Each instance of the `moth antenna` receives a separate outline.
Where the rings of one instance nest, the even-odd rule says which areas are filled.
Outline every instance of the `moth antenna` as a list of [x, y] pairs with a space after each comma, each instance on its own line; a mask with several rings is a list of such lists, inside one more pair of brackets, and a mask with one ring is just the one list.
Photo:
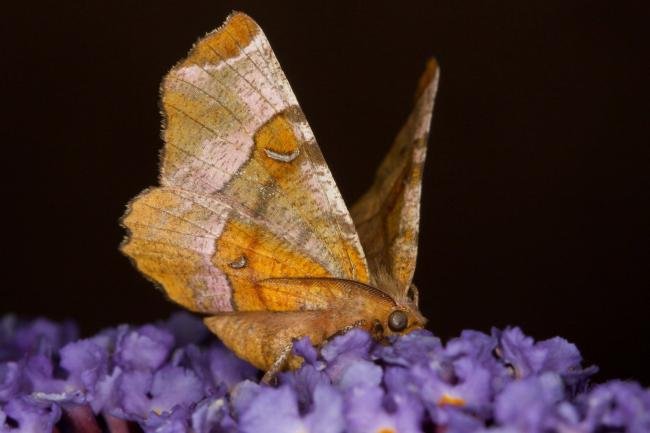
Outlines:
[[386, 265], [386, 264], [375, 258], [373, 267], [376, 271], [374, 277], [376, 286], [381, 290], [387, 293], [395, 300], [403, 298], [406, 294], [408, 288], [401, 288], [399, 282], [392, 274]]

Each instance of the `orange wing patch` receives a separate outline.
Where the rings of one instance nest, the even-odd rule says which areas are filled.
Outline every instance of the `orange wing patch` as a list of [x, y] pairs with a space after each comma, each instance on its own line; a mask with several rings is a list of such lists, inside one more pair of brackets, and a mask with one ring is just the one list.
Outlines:
[[278, 276], [293, 277], [320, 276], [319, 277], [331, 276], [324, 267], [290, 245], [274, 236], [263, 227], [244, 223], [236, 219], [230, 219], [216, 243], [216, 250], [213, 260], [213, 264], [225, 273], [232, 286], [232, 294], [235, 307], [237, 311], [257, 311], [268, 310], [272, 311], [291, 310], [294, 305], [289, 305], [280, 298], [264, 296], [262, 292], [261, 281]]
[[[294, 171], [297, 165], [293, 164], [288, 164], [299, 156], [300, 152], [300, 143], [294, 128], [286, 113], [282, 113], [275, 116], [260, 128], [256, 132], [254, 139], [256, 145], [255, 154], [255, 158], [260, 161], [271, 175], [276, 178], [280, 178], [287, 170]], [[272, 161], [286, 163], [286, 165], [274, 163]]]
[[209, 59], [214, 63], [216, 63], [222, 60], [234, 57], [241, 54], [244, 47], [248, 46], [252, 41], [256, 33], [254, 21], [244, 14], [233, 14], [229, 20], [227, 26], [224, 26], [211, 33], [197, 43], [194, 49], [196, 55]]

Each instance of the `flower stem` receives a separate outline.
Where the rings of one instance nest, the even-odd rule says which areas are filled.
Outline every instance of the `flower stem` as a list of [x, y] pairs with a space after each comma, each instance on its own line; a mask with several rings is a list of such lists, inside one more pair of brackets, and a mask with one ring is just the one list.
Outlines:
[[104, 418], [109, 429], [110, 433], [129, 433], [129, 428], [128, 423], [126, 420], [118, 418], [108, 414], [104, 414]]
[[75, 406], [66, 407], [65, 410], [71, 422], [74, 432], [83, 433], [101, 433], [101, 430], [89, 405], [73, 405]]

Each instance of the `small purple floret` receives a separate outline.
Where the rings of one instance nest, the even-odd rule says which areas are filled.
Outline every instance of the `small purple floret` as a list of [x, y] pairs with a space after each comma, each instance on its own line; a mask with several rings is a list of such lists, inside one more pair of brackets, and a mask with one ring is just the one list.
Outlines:
[[130, 329], [127, 327], [120, 327], [118, 330], [118, 335], [115, 352], [115, 358], [116, 364], [125, 369], [144, 370], [153, 370], [159, 368], [165, 361], [168, 357], [174, 345], [175, 338], [168, 330], [151, 325], [146, 325], [136, 329]]

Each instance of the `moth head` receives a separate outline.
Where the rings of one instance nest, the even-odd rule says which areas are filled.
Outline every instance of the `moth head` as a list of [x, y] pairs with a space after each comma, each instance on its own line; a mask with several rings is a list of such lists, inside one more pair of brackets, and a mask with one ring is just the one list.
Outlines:
[[409, 284], [406, 288], [398, 281], [386, 270], [382, 267], [378, 266], [378, 271], [375, 279], [378, 287], [385, 293], [389, 294], [394, 302], [394, 306], [389, 310], [385, 319], [381, 324], [384, 329], [384, 334], [400, 334], [409, 332], [414, 329], [425, 326], [426, 320], [419, 311], [418, 306], [418, 301], [419, 293], [415, 284]]
[[420, 312], [418, 308], [417, 289], [415, 285], [411, 285], [410, 289], [405, 291], [400, 295], [393, 297], [394, 305], [387, 313], [384, 326], [384, 335], [404, 334], [416, 329], [424, 327], [427, 321], [425, 317]]
[[378, 303], [376, 299], [369, 304], [369, 311], [367, 311], [366, 321], [370, 326], [369, 331], [378, 339], [388, 336], [405, 334], [417, 329], [424, 327], [427, 321], [422, 315], [412, 302], [405, 302], [400, 298], [397, 299], [384, 295]]

